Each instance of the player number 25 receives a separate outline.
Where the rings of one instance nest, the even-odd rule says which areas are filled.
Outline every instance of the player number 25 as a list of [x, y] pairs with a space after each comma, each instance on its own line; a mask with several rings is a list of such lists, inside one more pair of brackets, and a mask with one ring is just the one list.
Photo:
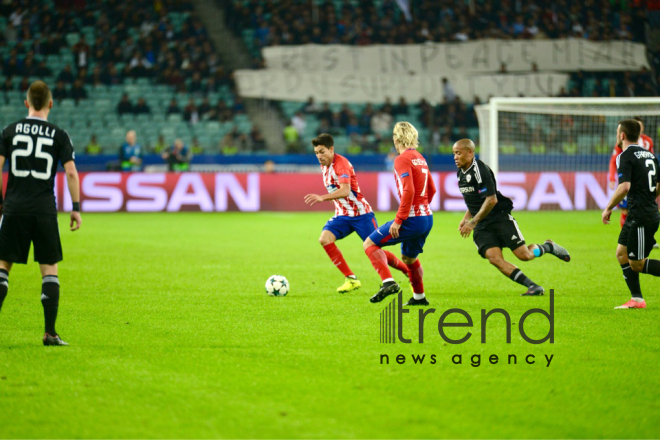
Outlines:
[[656, 174], [656, 170], [654, 161], [652, 159], [648, 159], [645, 163], [646, 167], [652, 166], [650, 167], [652, 168], [648, 173], [648, 178], [649, 188], [651, 192], [655, 193], [656, 189], [655, 185], [653, 183], [653, 178]]
[[17, 167], [16, 157], [27, 157], [31, 156], [34, 148], [32, 137], [25, 135], [16, 135], [13, 139], [13, 144], [15, 147], [18, 143], [22, 143], [26, 144], [26, 149], [16, 149], [12, 152], [11, 159], [11, 165], [12, 173], [17, 177], [26, 177], [31, 174], [35, 179], [48, 180], [51, 176], [51, 172], [53, 161], [53, 157], [47, 152], [42, 150], [43, 145], [52, 146], [53, 144], [53, 139], [41, 137], [37, 137], [36, 150], [34, 154], [35, 158], [47, 160], [46, 169], [45, 173], [33, 170], [19, 170]]

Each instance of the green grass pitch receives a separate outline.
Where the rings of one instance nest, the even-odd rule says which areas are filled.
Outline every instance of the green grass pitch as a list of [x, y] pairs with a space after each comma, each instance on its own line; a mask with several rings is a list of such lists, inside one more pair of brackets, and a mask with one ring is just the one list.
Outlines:
[[[424, 344], [417, 343], [417, 311], [405, 316], [404, 332], [414, 343], [380, 344], [378, 315], [388, 301], [376, 306], [367, 302], [380, 283], [355, 234], [337, 244], [363, 284], [362, 290], [341, 296], [334, 291], [344, 280], [317, 242], [328, 213], [192, 214], [84, 214], [82, 230], [69, 233], [67, 215], [60, 218], [65, 260], [59, 267], [62, 286], [58, 330], [70, 347], [42, 347], [43, 323], [37, 265], [15, 266], [10, 276], [10, 291], [0, 315], [0, 438], [204, 438], [215, 437], [302, 438], [529, 437], [648, 438], [660, 436], [660, 295], [660, 280], [641, 275], [648, 310], [612, 310], [630, 298], [614, 255], [619, 225], [603, 226], [598, 212], [566, 213], [561, 212], [517, 213], [516, 218], [529, 244], [551, 238], [569, 249], [573, 260], [568, 264], [548, 254], [537, 261], [516, 263], [532, 280], [555, 292], [555, 344], [531, 345], [522, 339], [517, 327], [520, 316], [531, 307], [548, 308], [549, 297], [521, 298], [524, 288], [505, 278], [479, 256], [471, 240], [463, 240], [457, 231], [461, 213], [439, 213], [422, 257], [427, 295], [437, 312], [426, 319]], [[463, 308], [474, 318], [474, 329], [452, 328], [447, 334], [457, 338], [469, 330], [474, 334], [464, 345], [446, 344], [436, 330], [440, 313], [451, 308]], [[504, 319], [493, 317], [488, 322], [487, 343], [480, 343], [480, 311], [503, 307], [512, 315], [512, 343], [506, 345]], [[274, 298], [264, 294], [264, 281], [272, 274], [286, 275], [292, 286], [288, 297]], [[547, 334], [548, 320], [534, 314], [525, 325], [531, 337]], [[422, 365], [413, 363], [410, 355], [427, 355]], [[461, 366], [451, 363], [455, 353], [464, 356]], [[481, 354], [481, 365], [473, 368], [470, 358]], [[508, 354], [517, 354], [517, 365], [507, 364]], [[378, 213], [379, 222], [390, 220], [393, 214]], [[380, 364], [381, 354], [390, 355], [390, 365]], [[536, 355], [536, 364], [525, 364], [527, 354]], [[500, 358], [495, 366], [487, 361], [492, 353]], [[394, 359], [399, 353], [407, 359], [401, 366]], [[549, 368], [543, 355], [554, 355]], [[404, 300], [411, 293], [404, 281]]]

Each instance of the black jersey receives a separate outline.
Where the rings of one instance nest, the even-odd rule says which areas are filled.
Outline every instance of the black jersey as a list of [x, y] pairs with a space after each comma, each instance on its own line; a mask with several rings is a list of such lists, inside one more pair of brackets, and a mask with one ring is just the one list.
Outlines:
[[70, 137], [66, 132], [57, 126], [41, 118], [33, 117], [27, 117], [4, 128], [1, 135], [0, 154], [5, 157], [9, 170], [8, 184], [2, 213], [16, 215], [53, 215], [57, 214], [54, 191], [54, 183], [57, 170], [58, 162], [64, 163], [76, 159]]
[[633, 143], [616, 158], [619, 183], [630, 182], [630, 189], [627, 196], [629, 213], [625, 223], [631, 226], [643, 225], [647, 223], [660, 221], [656, 199], [656, 187], [660, 170], [657, 159], [654, 154]]
[[513, 208], [513, 204], [511, 200], [503, 195], [497, 190], [495, 177], [491, 169], [482, 161], [475, 158], [469, 168], [464, 172], [461, 168], [457, 172], [458, 181], [460, 191], [463, 196], [468, 209], [473, 217], [478, 213], [487, 197], [496, 194], [498, 202], [491, 211], [477, 226], [481, 225], [501, 213], [510, 213]]

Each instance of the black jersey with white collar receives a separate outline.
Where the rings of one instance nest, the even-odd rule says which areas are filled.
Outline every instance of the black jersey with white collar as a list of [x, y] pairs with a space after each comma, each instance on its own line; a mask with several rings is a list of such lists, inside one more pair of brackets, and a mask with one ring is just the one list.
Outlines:
[[5, 157], [9, 170], [9, 174], [3, 210], [3, 214], [22, 215], [53, 215], [57, 213], [54, 191], [54, 185], [58, 162], [63, 164], [76, 158], [70, 137], [64, 130], [42, 118], [28, 117], [5, 127], [2, 132], [0, 147], [0, 155]]
[[656, 186], [658, 182], [658, 174], [659, 170], [658, 161], [654, 154], [646, 150], [637, 144], [633, 144], [624, 150], [616, 159], [619, 183], [630, 182], [630, 189], [627, 196], [629, 213], [625, 223], [632, 226], [643, 225], [647, 223], [660, 221], [660, 216], [656, 199]]
[[493, 208], [486, 218], [484, 218], [480, 224], [500, 213], [509, 213], [513, 208], [513, 204], [511, 200], [500, 193], [497, 189], [495, 176], [491, 169], [485, 163], [475, 157], [473, 161], [468, 169], [464, 171], [460, 168], [457, 172], [459, 187], [469, 211], [474, 216], [478, 213], [487, 197], [496, 194], [498, 203]]

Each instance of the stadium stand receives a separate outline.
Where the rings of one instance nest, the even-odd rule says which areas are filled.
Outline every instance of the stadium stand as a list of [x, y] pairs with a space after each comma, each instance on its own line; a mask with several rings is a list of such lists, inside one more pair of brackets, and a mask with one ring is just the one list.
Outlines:
[[[53, 88], [58, 110], [52, 114], [52, 120], [69, 130], [75, 146], [82, 153], [94, 134], [103, 152], [115, 154], [128, 129], [135, 129], [142, 145], [153, 150], [161, 133], [169, 142], [181, 137], [189, 146], [195, 138], [204, 152], [217, 152], [222, 138], [236, 128], [238, 135], [251, 133], [254, 127], [245, 114], [232, 110], [237, 100], [232, 79], [220, 63], [201, 23], [195, 16], [191, 2], [168, 0], [156, 2], [141, 0], [126, 2], [114, 0], [86, 1], [85, 11], [63, 8], [54, 1], [21, 2], [22, 6], [3, 4], [0, 19], [1, 55], [3, 60], [1, 114], [3, 121], [17, 119], [25, 113], [20, 104], [24, 98], [25, 85], [37, 78], [45, 80]], [[168, 114], [167, 109], [172, 98], [182, 107], [187, 103], [193, 103], [189, 117], [185, 120], [183, 114]], [[121, 112], [115, 111], [124, 93], [130, 104]], [[134, 108], [140, 99], [145, 100]]]
[[[161, 135], [168, 146], [177, 137], [204, 153], [231, 155], [267, 151], [267, 143], [248, 115], [235, 87], [231, 72], [224, 65], [201, 20], [196, 16], [192, 0], [131, 1], [109, 0], [87, 0], [82, 10], [76, 10], [76, 2], [43, 1], [3, 2], [0, 7], [0, 52], [3, 61], [0, 94], [0, 114], [5, 122], [25, 114], [20, 105], [26, 85], [35, 78], [45, 79], [55, 92], [58, 108], [51, 118], [69, 130], [81, 154], [94, 134], [103, 153], [115, 153], [127, 130], [136, 129], [141, 144], [156, 153]], [[490, 38], [526, 39], [571, 37], [592, 40], [621, 40], [647, 43], [644, 23], [660, 21], [637, 3], [596, 0], [581, 2], [475, 2], [475, 11], [461, 1], [439, 2], [428, 0], [411, 2], [410, 21], [394, 0], [312, 0], [216, 0], [216, 4], [225, 10], [226, 26], [239, 36], [252, 57], [252, 68], [264, 67], [260, 50], [268, 46], [312, 43], [357, 45], [468, 41]], [[478, 98], [467, 102], [456, 99], [438, 103], [402, 101], [403, 97], [391, 96], [391, 101], [376, 105], [280, 101], [273, 103], [288, 128], [297, 111], [303, 114], [305, 124], [280, 141], [288, 145], [288, 153], [310, 151], [309, 140], [323, 130], [334, 134], [340, 152], [352, 154], [384, 154], [391, 149], [388, 120], [406, 119], [418, 127], [423, 144], [432, 146], [432, 152], [449, 153], [448, 144], [460, 135], [479, 138], [474, 106], [480, 104]], [[657, 96], [658, 47], [649, 45], [649, 58], [653, 69], [634, 72], [575, 72], [559, 97]], [[142, 98], [139, 112], [133, 110], [119, 114], [116, 109], [125, 93], [133, 109]]]
[[[489, 38], [508, 39], [581, 38], [593, 41], [620, 40], [646, 43], [645, 25], [650, 19], [642, 3], [602, 0], [542, 2], [474, 2], [474, 10], [470, 9], [470, 2], [440, 2], [429, 0], [410, 2], [410, 17], [405, 15], [394, 0], [359, 1], [317, 0], [306, 2], [291, 0], [234, 0], [217, 2], [226, 9], [227, 24], [243, 41], [253, 58], [253, 68], [264, 67], [260, 52], [263, 47], [306, 44], [345, 44], [362, 46], [372, 44], [422, 44], [428, 42], [460, 42]], [[330, 112], [320, 116], [318, 108], [292, 101], [279, 101], [283, 119], [290, 121], [298, 110], [305, 114], [306, 124], [298, 140], [306, 146], [321, 126], [336, 135], [339, 145], [360, 145], [352, 151], [379, 152], [373, 145], [379, 143], [382, 133], [374, 132], [371, 122], [374, 114], [381, 110], [393, 116], [391, 102], [371, 110], [365, 104], [329, 104]], [[408, 120], [420, 129], [420, 139], [434, 146], [434, 151], [447, 153], [446, 136], [455, 139], [462, 133], [476, 140], [478, 131], [474, 107], [480, 102], [462, 102], [458, 99], [432, 105], [424, 100], [407, 106], [407, 111], [398, 112], [397, 118]], [[658, 95], [658, 82], [650, 70], [643, 69], [637, 72], [575, 72], [558, 95], [564, 97], [601, 97], [654, 96]], [[349, 123], [354, 116], [357, 121], [357, 131]]]

